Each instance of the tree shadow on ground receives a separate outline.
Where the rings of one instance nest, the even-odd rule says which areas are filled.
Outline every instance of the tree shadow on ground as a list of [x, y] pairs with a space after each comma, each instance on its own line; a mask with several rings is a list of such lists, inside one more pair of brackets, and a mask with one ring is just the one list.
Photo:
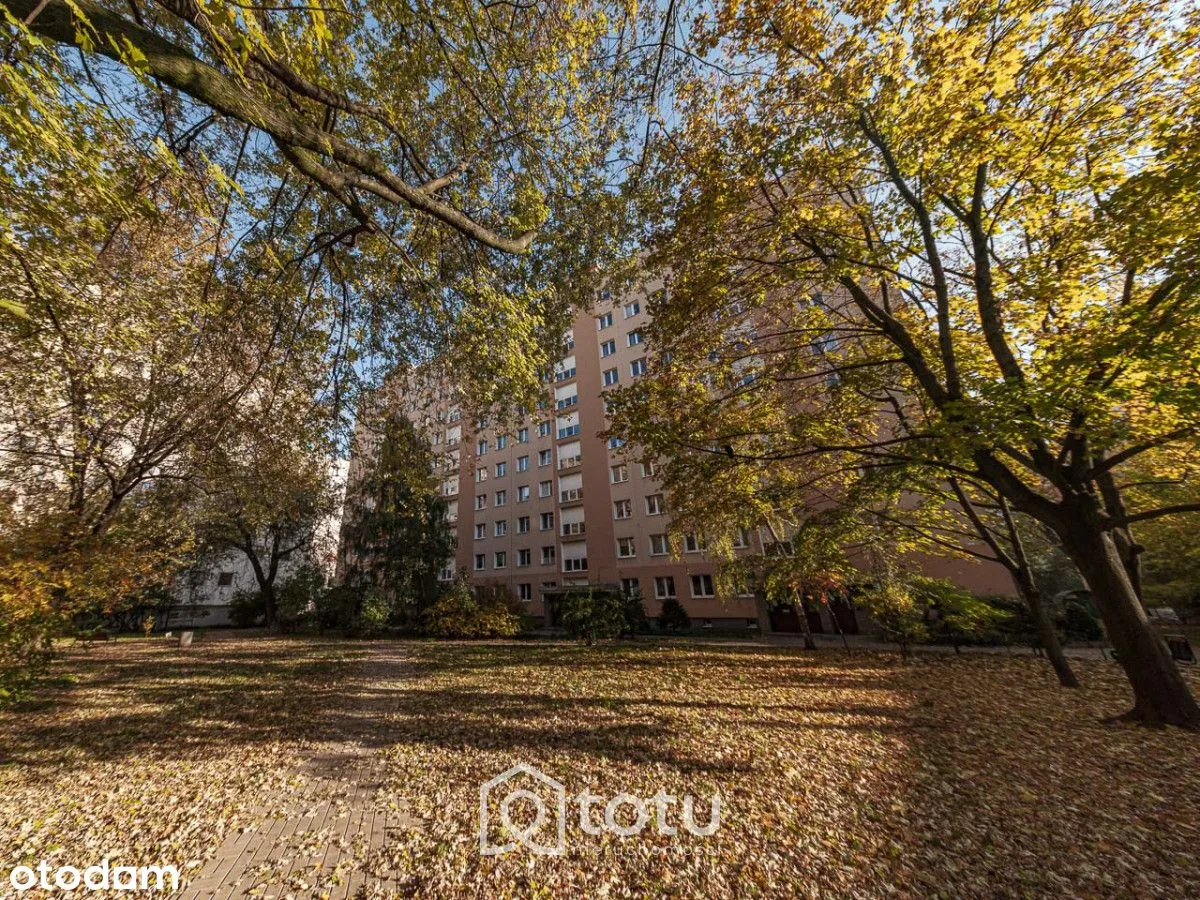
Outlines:
[[[815, 670], [812, 659], [788, 650], [743, 648], [624, 646], [586, 649], [567, 645], [379, 643], [260, 638], [205, 641], [184, 652], [161, 640], [136, 640], [69, 651], [58, 666], [75, 677], [75, 684], [46, 690], [35, 709], [0, 715], [0, 762], [25, 766], [29, 774], [68, 763], [77, 756], [134, 763], [165, 762], [203, 747], [262, 746], [285, 740], [353, 742], [371, 749], [402, 743], [449, 748], [465, 746], [512, 752], [559, 749], [640, 761], [661, 758], [666, 740], [683, 727], [777, 729], [781, 734], [798, 728], [875, 731], [907, 728], [903, 713], [880, 703], [786, 705], [765, 698], [783, 684], [794, 689], [818, 682], [826, 689], [859, 690], [879, 679], [879, 660], [847, 660], [836, 672]], [[672, 699], [641, 692], [638, 685], [676, 680], [681, 666], [701, 655], [709, 666], [728, 667], [748, 694], [740, 703], [717, 698], [710, 690], [699, 697], [682, 681]], [[554, 683], [558, 670], [598, 686], [590, 693], [520, 690], [520, 672], [535, 672], [539, 683]], [[672, 765], [691, 771], [729, 771], [748, 763], [675, 754]], [[474, 676], [485, 677], [483, 686], [461, 682]], [[445, 681], [452, 673], [461, 683]]]

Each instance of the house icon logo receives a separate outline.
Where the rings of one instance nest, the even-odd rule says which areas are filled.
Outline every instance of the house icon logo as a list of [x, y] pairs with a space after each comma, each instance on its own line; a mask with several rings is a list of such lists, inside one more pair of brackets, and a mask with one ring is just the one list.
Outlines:
[[[563, 784], [528, 764], [519, 763], [481, 785], [479, 805], [479, 835], [481, 856], [494, 856], [504, 854], [522, 845], [537, 855], [561, 855], [565, 852], [567, 795]], [[515, 808], [527, 811], [531, 806], [534, 820], [529, 824], [524, 816], [519, 824], [512, 821]]]

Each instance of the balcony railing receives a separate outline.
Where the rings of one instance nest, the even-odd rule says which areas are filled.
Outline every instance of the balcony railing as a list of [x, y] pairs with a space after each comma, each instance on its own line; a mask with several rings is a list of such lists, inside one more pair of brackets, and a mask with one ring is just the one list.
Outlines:
[[566, 490], [560, 491], [559, 502], [564, 504], [569, 503], [581, 502], [583, 498], [583, 488], [575, 488]]
[[585, 534], [586, 530], [586, 523], [582, 522], [576, 522], [572, 523], [562, 523], [561, 528], [561, 532], [562, 536], [580, 536]]
[[560, 471], [563, 470], [575, 468], [580, 466], [582, 462], [582, 456], [579, 454], [568, 457], [560, 458], [558, 462], [557, 467]]

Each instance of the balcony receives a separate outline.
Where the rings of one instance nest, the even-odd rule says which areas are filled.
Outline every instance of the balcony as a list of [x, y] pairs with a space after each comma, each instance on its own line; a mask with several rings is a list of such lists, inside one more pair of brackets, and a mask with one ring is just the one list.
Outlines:
[[581, 536], [585, 534], [586, 530], [586, 523], [582, 522], [576, 522], [574, 523], [562, 523], [561, 528], [561, 535], [565, 537], [572, 536]]
[[560, 490], [559, 501], [563, 505], [583, 502], [583, 488], [575, 488], [561, 491]]
[[568, 457], [560, 458], [557, 465], [558, 471], [564, 471], [580, 467], [582, 462], [582, 456], [578, 454]]
[[581, 558], [573, 558], [563, 559], [562, 564], [562, 571], [567, 573], [574, 572], [586, 572], [588, 568], [587, 557]]

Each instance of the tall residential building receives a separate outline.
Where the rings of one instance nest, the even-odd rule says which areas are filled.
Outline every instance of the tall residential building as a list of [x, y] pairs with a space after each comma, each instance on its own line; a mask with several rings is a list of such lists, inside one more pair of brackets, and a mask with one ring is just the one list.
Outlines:
[[[528, 615], [553, 621], [552, 598], [563, 587], [606, 584], [641, 593], [649, 617], [657, 616], [665, 597], [677, 597], [697, 627], [738, 628], [772, 627], [790, 631], [798, 627], [794, 610], [777, 610], [771, 617], [753, 594], [717, 596], [713, 566], [700, 537], [684, 535], [676, 555], [667, 539], [671, 502], [656, 478], [652, 461], [636, 462], [636, 454], [619, 453], [620, 442], [600, 436], [606, 428], [605, 392], [644, 375], [647, 351], [642, 336], [649, 317], [640, 297], [614, 299], [604, 293], [592, 310], [576, 316], [540, 407], [519, 421], [500, 424], [464, 416], [449, 385], [424, 384], [397, 398], [441, 457], [442, 490], [457, 539], [457, 559], [441, 576], [448, 581], [459, 570], [468, 570], [475, 584], [504, 585], [527, 606]], [[930, 572], [981, 592], [1010, 593], [1004, 570], [945, 559], [931, 561]], [[829, 610], [808, 616], [816, 630], [856, 629], [854, 613], [844, 606], [833, 624]], [[762, 536], [749, 531], [741, 536], [745, 554], [762, 552]]]

